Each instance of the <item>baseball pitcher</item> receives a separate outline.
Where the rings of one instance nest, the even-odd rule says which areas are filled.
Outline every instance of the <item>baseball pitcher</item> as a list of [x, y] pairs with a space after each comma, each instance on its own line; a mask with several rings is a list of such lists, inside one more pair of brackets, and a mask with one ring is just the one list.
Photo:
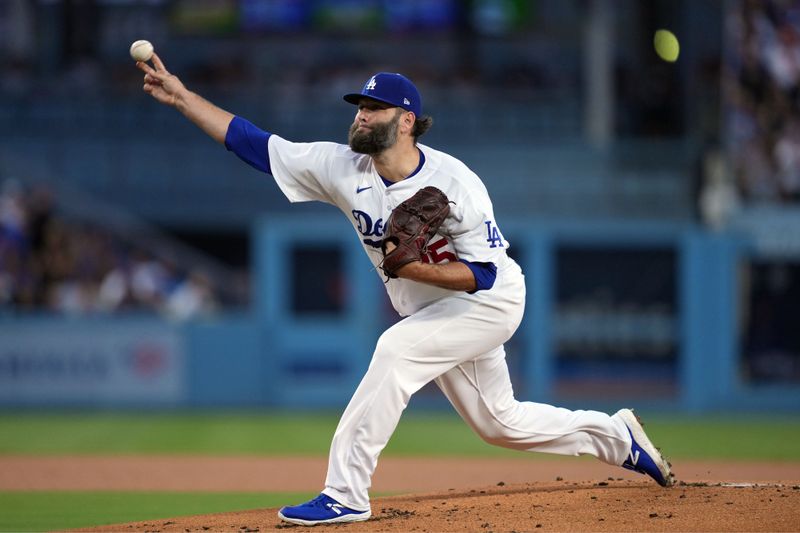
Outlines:
[[413, 83], [401, 74], [381, 72], [369, 78], [360, 91], [345, 95], [343, 100], [357, 106], [346, 145], [329, 142], [296, 143], [262, 130], [244, 119], [219, 108], [186, 88], [154, 54], [151, 63], [136, 62], [144, 74], [144, 91], [162, 103], [173, 106], [206, 133], [253, 167], [272, 175], [281, 191], [291, 202], [322, 201], [338, 207], [350, 221], [366, 253], [384, 282], [394, 308], [405, 318], [380, 335], [368, 369], [343, 414], [333, 438], [324, 488], [319, 496], [305, 503], [280, 509], [281, 520], [303, 525], [367, 520], [371, 514], [368, 491], [378, 458], [391, 436], [411, 396], [431, 380], [436, 383], [465, 422], [487, 442], [512, 449], [570, 455], [590, 454], [605, 462], [647, 474], [664, 487], [674, 483], [670, 467], [646, 435], [634, 412], [624, 408], [612, 416], [598, 411], [576, 411], [514, 399], [503, 344], [513, 335], [523, 317], [525, 286], [521, 269], [507, 254], [508, 247], [486, 189], [480, 178], [458, 159], [417, 142], [433, 122], [423, 111], [421, 96]]

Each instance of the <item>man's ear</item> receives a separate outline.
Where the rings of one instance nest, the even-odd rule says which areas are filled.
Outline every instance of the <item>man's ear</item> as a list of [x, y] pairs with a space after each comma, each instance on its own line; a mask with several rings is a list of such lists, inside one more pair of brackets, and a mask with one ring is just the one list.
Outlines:
[[401, 121], [405, 129], [410, 132], [413, 131], [414, 126], [416, 119], [416, 117], [413, 112], [405, 112]]

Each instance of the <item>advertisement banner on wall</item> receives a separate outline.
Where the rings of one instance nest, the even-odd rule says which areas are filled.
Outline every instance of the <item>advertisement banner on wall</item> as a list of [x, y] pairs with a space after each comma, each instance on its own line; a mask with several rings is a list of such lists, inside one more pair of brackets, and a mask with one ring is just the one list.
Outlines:
[[12, 405], [174, 405], [184, 400], [186, 393], [186, 374], [182, 338], [178, 329], [162, 322], [142, 322], [46, 321], [32, 320], [0, 325], [0, 404]]

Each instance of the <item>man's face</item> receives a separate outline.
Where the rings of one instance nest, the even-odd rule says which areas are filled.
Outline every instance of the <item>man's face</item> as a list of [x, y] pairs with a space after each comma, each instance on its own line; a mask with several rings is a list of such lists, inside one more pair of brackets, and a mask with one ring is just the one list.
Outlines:
[[349, 130], [348, 141], [349, 145], [354, 152], [370, 155], [377, 155], [390, 148], [397, 142], [400, 118], [402, 114], [402, 109], [392, 107], [386, 104], [367, 99], [362, 99], [354, 121]]

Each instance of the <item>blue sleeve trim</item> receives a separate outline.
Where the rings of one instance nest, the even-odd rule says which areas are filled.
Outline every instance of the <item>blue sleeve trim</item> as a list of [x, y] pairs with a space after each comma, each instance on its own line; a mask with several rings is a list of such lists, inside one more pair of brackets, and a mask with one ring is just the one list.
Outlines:
[[458, 261], [467, 266], [472, 272], [476, 282], [476, 290], [468, 292], [471, 294], [480, 290], [484, 290], [491, 289], [496, 279], [497, 269], [495, 263], [471, 262], [462, 259]]
[[225, 145], [228, 150], [233, 152], [241, 159], [258, 170], [271, 174], [271, 170], [267, 145], [268, 140], [271, 134], [262, 130], [245, 119], [236, 116], [231, 122], [226, 133]]

